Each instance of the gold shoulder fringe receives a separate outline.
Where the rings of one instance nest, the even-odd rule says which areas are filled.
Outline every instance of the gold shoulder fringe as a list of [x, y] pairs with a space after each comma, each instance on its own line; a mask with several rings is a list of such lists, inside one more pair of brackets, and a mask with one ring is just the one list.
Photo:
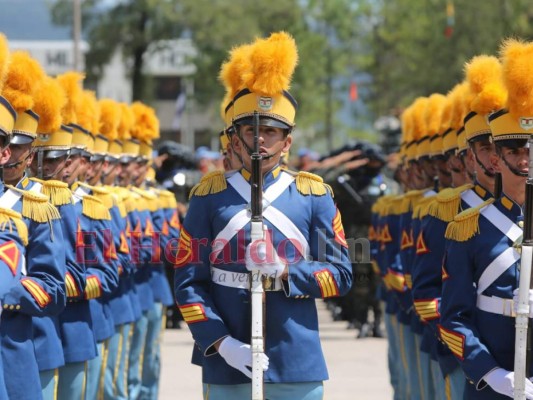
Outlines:
[[103, 203], [106, 208], [110, 209], [117, 204], [110, 190], [102, 186], [93, 186], [83, 182], [77, 182], [79, 186], [87, 188], [92, 191], [92, 196], [96, 197]]
[[68, 204], [72, 204], [72, 193], [68, 186], [68, 184], [64, 182], [56, 180], [42, 180], [35, 178], [31, 178], [31, 180], [40, 183], [42, 186], [42, 194], [46, 195], [51, 203], [55, 206], [59, 206]]
[[10, 185], [6, 185], [7, 188], [16, 191], [22, 195], [22, 216], [24, 217], [40, 223], [50, 222], [52, 220], [61, 218], [58, 209], [48, 201], [48, 197], [40, 193], [21, 190]]
[[431, 205], [435, 200], [435, 196], [430, 196], [419, 199], [419, 200], [414, 207], [413, 212], [412, 218], [422, 219], [423, 218], [429, 214], [429, 209]]
[[403, 210], [403, 205], [405, 201], [405, 194], [401, 194], [391, 198], [387, 205], [386, 204], [385, 209], [381, 215], [382, 216], [395, 215], [399, 215], [405, 212]]
[[130, 188], [136, 193], [141, 196], [144, 200], [146, 209], [152, 212], [157, 211], [158, 207], [158, 198], [156, 194], [144, 189], [142, 189], [135, 187]]
[[97, 220], [111, 220], [111, 217], [108, 208], [103, 204], [101, 200], [94, 196], [90, 195], [85, 195], [82, 199], [82, 214], [92, 219]]
[[481, 209], [491, 204], [496, 200], [490, 199], [475, 207], [467, 209], [455, 216], [452, 222], [448, 224], [445, 235], [446, 238], [454, 241], [463, 242], [469, 240], [479, 232], [479, 217]]
[[439, 192], [435, 197], [433, 202], [429, 205], [429, 209], [428, 211], [430, 215], [442, 221], [447, 222], [451, 222], [458, 213], [461, 200], [460, 192], [454, 188], [446, 188]]
[[7, 228], [11, 233], [14, 225], [15, 225], [18, 235], [21, 239], [23, 245], [26, 246], [28, 243], [28, 232], [27, 227], [23, 220], [21, 214], [10, 209], [0, 208], [0, 230], [5, 231]]
[[210, 194], [215, 194], [221, 192], [227, 188], [227, 184], [225, 176], [223, 171], [215, 171], [208, 173], [201, 178], [200, 182], [193, 187], [190, 192], [189, 199], [195, 196], [206, 196]]
[[172, 209], [177, 207], [177, 201], [175, 195], [171, 191], [167, 190], [162, 190], [160, 191], [161, 195], [165, 197], [167, 201], [167, 208], [172, 208]]
[[318, 175], [303, 171], [300, 171], [296, 176], [296, 185], [297, 189], [301, 194], [306, 196], [310, 195], [321, 196], [325, 195], [329, 192], [333, 197], [333, 191], [330, 185], [324, 183], [322, 178]]
[[425, 191], [423, 190], [413, 190], [409, 191], [403, 195], [403, 200], [399, 206], [398, 213], [401, 214], [408, 212], [413, 210], [414, 206], [419, 199], [423, 197]]

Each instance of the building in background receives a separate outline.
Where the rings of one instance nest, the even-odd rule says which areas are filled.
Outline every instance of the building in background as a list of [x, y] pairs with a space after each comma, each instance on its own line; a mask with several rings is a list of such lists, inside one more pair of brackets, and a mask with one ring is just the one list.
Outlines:
[[[210, 130], [211, 120], [217, 120], [218, 116], [210, 116], [197, 111], [193, 101], [194, 89], [193, 77], [197, 69], [193, 62], [197, 52], [191, 39], [175, 39], [151, 43], [145, 55], [144, 73], [152, 77], [154, 90], [152, 106], [156, 109], [160, 122], [162, 139], [176, 140], [192, 148], [196, 147], [195, 132]], [[49, 75], [54, 76], [73, 69], [74, 63], [74, 46], [71, 27], [53, 25], [48, 2], [41, 0], [0, 0], [0, 32], [6, 35], [11, 50], [26, 50], [38, 61]], [[117, 51], [103, 69], [103, 73], [96, 82], [86, 82], [87, 89], [95, 90], [99, 98], [109, 98], [128, 103], [132, 101], [131, 81], [128, 76], [127, 61], [123, 59], [121, 52]], [[84, 66], [84, 56], [89, 49], [89, 43], [82, 38], [79, 48], [82, 54], [80, 65]]]

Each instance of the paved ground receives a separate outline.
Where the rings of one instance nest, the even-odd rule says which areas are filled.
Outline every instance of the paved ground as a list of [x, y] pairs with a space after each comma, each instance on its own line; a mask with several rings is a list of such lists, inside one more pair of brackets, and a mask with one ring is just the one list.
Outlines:
[[[346, 322], [332, 322], [321, 301], [319, 302], [320, 316], [320, 326], [323, 348], [328, 366], [330, 376], [330, 380], [325, 383], [325, 400], [387, 400], [392, 399], [392, 390], [389, 383], [386, 361], [386, 340], [369, 338], [360, 340], [354, 340], [355, 331], [346, 329]], [[162, 371], [160, 400], [190, 400], [201, 399], [201, 373], [200, 368], [190, 364], [192, 341], [189, 331], [185, 328], [178, 330], [166, 330], [163, 337], [162, 352]]]

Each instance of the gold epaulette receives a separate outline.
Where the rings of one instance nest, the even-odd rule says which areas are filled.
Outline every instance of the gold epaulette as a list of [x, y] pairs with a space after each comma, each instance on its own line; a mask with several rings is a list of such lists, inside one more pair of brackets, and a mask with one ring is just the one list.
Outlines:
[[195, 196], [205, 196], [211, 194], [215, 194], [224, 191], [227, 187], [226, 178], [223, 171], [214, 171], [209, 173], [208, 173], [201, 178], [200, 182], [193, 187], [189, 195], [189, 199]]
[[399, 215], [404, 213], [405, 195], [406, 194], [402, 194], [392, 197], [385, 207], [381, 215], [382, 216], [395, 215]]
[[421, 219], [428, 215], [430, 206], [434, 200], [434, 196], [427, 196], [429, 197], [424, 197], [418, 200], [413, 210], [412, 219]]
[[325, 195], [329, 192], [333, 198], [333, 191], [330, 185], [324, 183], [323, 178], [315, 174], [304, 171], [301, 171], [297, 173], [295, 181], [296, 181], [296, 187], [299, 193], [306, 196], [308, 195], [321, 196]]
[[131, 190], [139, 195], [143, 198], [145, 203], [146, 209], [152, 212], [157, 210], [158, 208], [158, 200], [157, 195], [147, 190], [142, 189], [135, 187], [131, 187]]
[[372, 208], [372, 212], [374, 212], [380, 216], [381, 218], [386, 212], [389, 204], [391, 200], [396, 195], [388, 194], [377, 199], [376, 203], [374, 204]]
[[21, 190], [10, 185], [6, 185], [7, 188], [22, 194], [22, 216], [24, 217], [40, 223], [50, 222], [52, 220], [61, 218], [57, 208], [49, 202], [48, 197], [40, 193]]
[[79, 186], [84, 187], [92, 191], [92, 196], [100, 200], [106, 208], [110, 209], [117, 204], [115, 199], [112, 195], [111, 191], [105, 187], [99, 186], [93, 186], [86, 183], [78, 182]]
[[451, 222], [458, 213], [461, 201], [461, 193], [470, 188], [474, 185], [468, 184], [455, 188], [447, 188], [442, 190], [435, 196], [435, 200], [429, 207], [429, 215], [430, 215], [444, 222]]
[[72, 192], [69, 188], [67, 183], [57, 180], [43, 180], [35, 178], [29, 178], [33, 181], [41, 184], [42, 188], [41, 193], [47, 196], [50, 202], [55, 206], [59, 206], [68, 204], [72, 204]]
[[109, 209], [105, 206], [101, 200], [94, 196], [90, 195], [85, 195], [82, 199], [82, 214], [92, 219], [97, 220], [111, 220]]
[[126, 217], [128, 212], [125, 199], [129, 196], [129, 192], [127, 189], [120, 187], [106, 185], [105, 187], [112, 192], [113, 196], [115, 197], [116, 203], [120, 213], [121, 217], [125, 218]]
[[0, 208], [0, 230], [5, 231], [7, 228], [11, 233], [14, 225], [16, 227], [18, 235], [21, 239], [23, 245], [26, 246], [28, 243], [28, 232], [27, 227], [23, 220], [21, 214], [10, 209]]
[[168, 190], [160, 190], [160, 192], [161, 196], [165, 198], [167, 203], [167, 208], [171, 208], [173, 209], [177, 207], [177, 201], [175, 197], [174, 193]]
[[419, 199], [423, 197], [425, 190], [412, 190], [407, 192], [403, 195], [403, 199], [399, 209], [398, 212], [400, 214], [406, 213], [413, 210], [414, 206]]
[[469, 240], [479, 232], [479, 216], [481, 212], [481, 209], [493, 203], [495, 200], [492, 198], [485, 201], [479, 205], [465, 210], [455, 216], [452, 222], [449, 223], [446, 230], [445, 237], [451, 240], [462, 242]]

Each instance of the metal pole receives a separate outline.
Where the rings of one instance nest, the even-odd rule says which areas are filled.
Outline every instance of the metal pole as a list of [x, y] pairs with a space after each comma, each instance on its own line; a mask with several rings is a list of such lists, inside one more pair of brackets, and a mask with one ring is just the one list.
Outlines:
[[81, 67], [80, 42], [81, 38], [81, 0], [73, 0], [73, 70], [80, 71]]

